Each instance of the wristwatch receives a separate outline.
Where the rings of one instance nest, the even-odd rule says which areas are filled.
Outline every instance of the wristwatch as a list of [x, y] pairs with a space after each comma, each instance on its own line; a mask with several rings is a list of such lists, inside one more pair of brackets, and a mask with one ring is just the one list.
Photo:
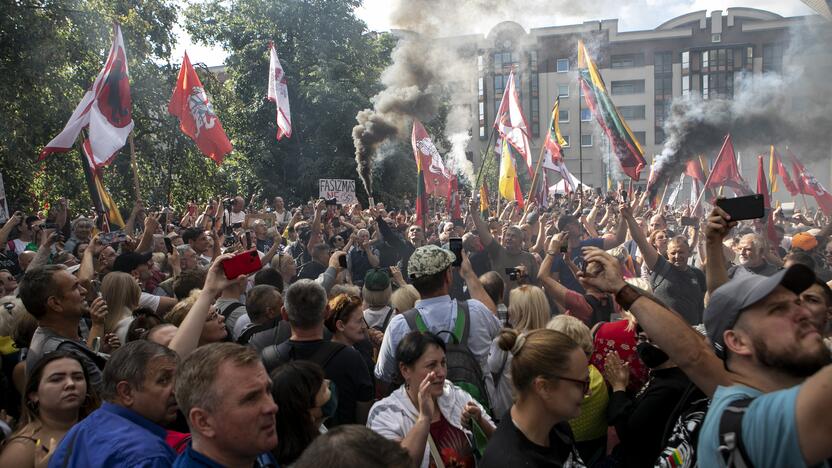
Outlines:
[[550, 251], [546, 251], [546, 255], [549, 255], [554, 256], [558, 254], [560, 252]]
[[644, 295], [637, 289], [629, 284], [625, 284], [615, 295], [615, 299], [618, 304], [625, 310], [629, 310], [635, 301]]

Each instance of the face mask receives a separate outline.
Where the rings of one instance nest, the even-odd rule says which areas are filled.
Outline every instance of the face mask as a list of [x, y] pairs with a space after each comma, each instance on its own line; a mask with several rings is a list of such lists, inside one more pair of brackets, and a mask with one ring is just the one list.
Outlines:
[[649, 369], [654, 369], [665, 363], [670, 358], [664, 351], [650, 343], [646, 342], [642, 342], [637, 345], [636, 349], [639, 357]]
[[337, 408], [338, 400], [337, 393], [337, 389], [334, 385], [334, 383], [330, 381], [329, 383], [329, 387], [331, 394], [329, 399], [321, 408], [322, 416], [324, 420], [329, 419], [334, 416]]

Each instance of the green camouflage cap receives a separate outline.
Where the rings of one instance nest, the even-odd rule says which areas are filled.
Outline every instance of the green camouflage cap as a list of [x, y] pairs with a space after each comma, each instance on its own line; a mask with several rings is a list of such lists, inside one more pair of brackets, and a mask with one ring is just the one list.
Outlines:
[[431, 275], [441, 272], [448, 268], [456, 259], [455, 255], [450, 251], [431, 244], [416, 249], [409, 259], [408, 266], [408, 276], [413, 279]]

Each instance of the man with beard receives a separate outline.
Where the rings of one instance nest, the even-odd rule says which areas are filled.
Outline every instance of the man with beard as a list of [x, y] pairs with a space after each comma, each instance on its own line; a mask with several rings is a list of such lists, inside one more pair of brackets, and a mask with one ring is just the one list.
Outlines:
[[[699, 435], [697, 455], [700, 467], [741, 466], [770, 467], [827, 465], [822, 462], [832, 455], [832, 395], [828, 390], [832, 383], [832, 359], [811, 319], [811, 314], [797, 296], [814, 282], [814, 272], [802, 265], [795, 265], [772, 276], [743, 275], [715, 289], [704, 315], [706, 330], [714, 349], [710, 349], [683, 320], [623, 281], [617, 261], [602, 251], [591, 249], [586, 254], [586, 261], [601, 263], [602, 270], [592, 277], [582, 275], [581, 281], [615, 294], [617, 302], [632, 312], [645, 331], [712, 401]], [[721, 209], [715, 208], [708, 219], [707, 229], [709, 276], [712, 268], [725, 267], [720, 242], [735, 224]]]
[[73, 427], [63, 438], [48, 463], [53, 467], [129, 466], [154, 467], [168, 467], [174, 462], [176, 454], [165, 441], [166, 432], [163, 426], [171, 423], [176, 419], [177, 407], [174, 395], [174, 375], [178, 361], [177, 353], [163, 346], [146, 340], [138, 340], [128, 343], [115, 351], [105, 368], [101, 396], [104, 401], [102, 406]]
[[706, 289], [706, 279], [703, 271], [688, 265], [688, 259], [690, 255], [690, 248], [685, 238], [680, 236], [674, 237], [668, 242], [667, 253], [667, 259], [660, 255], [654, 246], [650, 244], [633, 216], [631, 208], [626, 203], [621, 205], [620, 211], [630, 230], [631, 235], [638, 246], [644, 259], [644, 263], [651, 272], [650, 279], [654, 294], [670, 308], [680, 314], [689, 324], [693, 325], [701, 323], [704, 304], [704, 296]]
[[276, 419], [278, 408], [272, 397], [271, 388], [272, 384], [256, 350], [233, 343], [215, 343], [198, 348], [183, 361], [176, 374], [176, 399], [187, 419], [193, 441], [177, 459], [174, 467], [244, 466], [249, 467], [276, 466], [276, 462], [269, 452], [277, 446]]
[[751, 233], [745, 235], [741, 238], [737, 247], [738, 251], [737, 258], [739, 265], [731, 268], [728, 272], [729, 278], [734, 278], [738, 271], [744, 270], [758, 275], [771, 276], [779, 270], [777, 266], [767, 262], [764, 256], [766, 247], [764, 239], [759, 235]]

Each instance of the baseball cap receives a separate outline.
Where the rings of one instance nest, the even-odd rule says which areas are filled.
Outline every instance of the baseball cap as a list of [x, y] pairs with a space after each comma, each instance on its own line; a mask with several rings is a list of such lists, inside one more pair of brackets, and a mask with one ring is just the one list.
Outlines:
[[783, 269], [769, 277], [753, 274], [741, 275], [724, 284], [714, 291], [704, 312], [704, 323], [708, 337], [713, 345], [718, 356], [724, 359], [725, 355], [724, 332], [733, 328], [743, 310], [762, 300], [776, 289], [780, 285], [798, 295], [812, 285], [815, 279], [814, 272], [808, 266], [796, 264], [787, 269]]
[[428, 276], [444, 271], [456, 260], [456, 256], [449, 250], [444, 249], [438, 246], [430, 244], [416, 249], [409, 259], [408, 266], [408, 276], [412, 279]]
[[390, 286], [390, 278], [385, 270], [377, 269], [374, 268], [367, 271], [364, 278], [364, 287], [370, 291], [382, 291], [386, 289]]
[[799, 248], [805, 251], [809, 251], [815, 248], [818, 244], [817, 238], [813, 235], [808, 232], [802, 232], [795, 234], [792, 238], [791, 244], [792, 248]]
[[127, 252], [116, 257], [113, 264], [112, 270], [115, 271], [130, 273], [131, 272], [140, 266], [149, 262], [152, 257], [152, 252], [149, 252], [142, 254], [134, 252]]

